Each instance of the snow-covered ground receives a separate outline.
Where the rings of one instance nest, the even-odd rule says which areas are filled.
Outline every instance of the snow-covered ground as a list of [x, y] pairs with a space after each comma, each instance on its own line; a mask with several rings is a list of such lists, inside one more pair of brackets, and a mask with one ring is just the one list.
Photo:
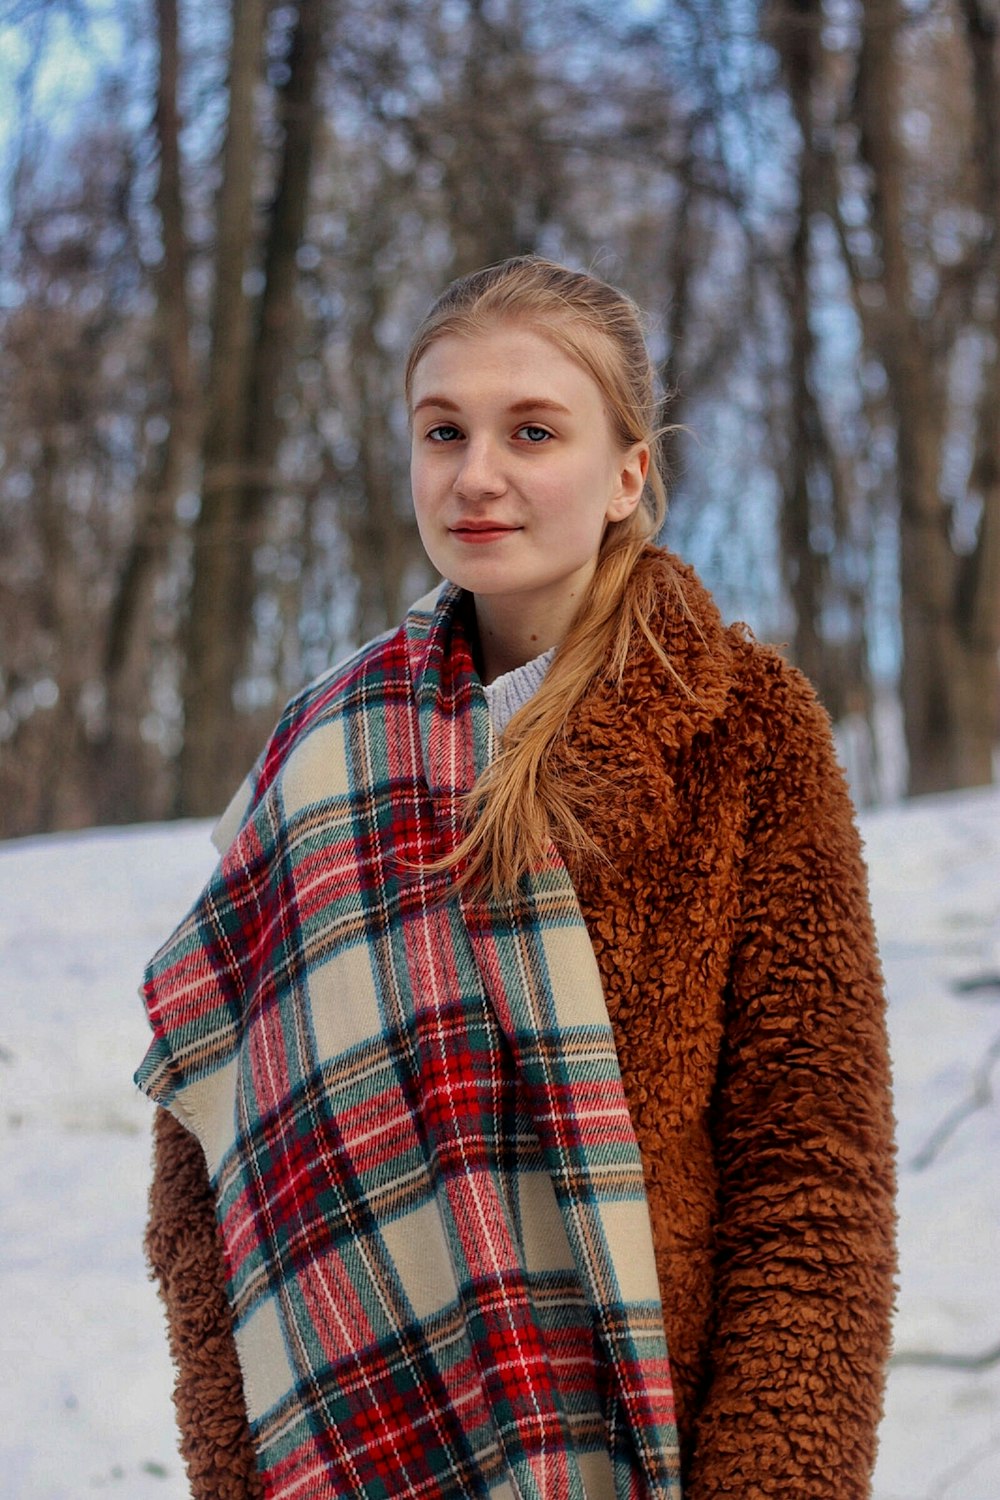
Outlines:
[[[131, 1074], [146, 1045], [146, 1029], [135, 989], [143, 963], [195, 894], [213, 861], [205, 824], [199, 823], [28, 840], [0, 845], [0, 1495], [3, 1500], [76, 1500], [101, 1491], [130, 1500], [182, 1500], [188, 1493], [175, 1446], [168, 1361], [158, 1305], [141, 1257], [151, 1107], [131, 1086]], [[1000, 1056], [1000, 791], [935, 798], [864, 818], [877, 922], [889, 986], [900, 1127], [902, 1285], [875, 1497], [879, 1500], [995, 1500], [1000, 1493], [1000, 1175], [1000, 1109], [990, 1087], [990, 1064]]]

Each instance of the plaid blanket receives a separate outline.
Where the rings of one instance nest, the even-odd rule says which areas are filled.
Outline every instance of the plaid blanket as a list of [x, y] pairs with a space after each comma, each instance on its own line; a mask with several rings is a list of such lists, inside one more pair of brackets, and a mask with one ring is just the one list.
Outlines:
[[505, 906], [453, 893], [450, 880], [420, 868], [460, 839], [461, 798], [494, 751], [493, 730], [462, 625], [461, 594], [448, 584], [410, 611], [405, 622], [291, 702], [224, 828], [234, 836], [205, 892], [147, 969], [143, 994], [154, 1037], [135, 1081], [200, 1138], [215, 1191], [248, 1415], [267, 1495], [275, 1500], [412, 1496], [426, 1500], [680, 1497], [670, 1378], [642, 1174], [594, 956], [567, 871], [555, 851]]

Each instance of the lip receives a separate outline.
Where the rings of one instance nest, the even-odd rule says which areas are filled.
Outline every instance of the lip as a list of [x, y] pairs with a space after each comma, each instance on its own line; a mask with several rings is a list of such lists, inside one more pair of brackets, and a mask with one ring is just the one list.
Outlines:
[[460, 541], [473, 544], [494, 541], [522, 529], [521, 527], [506, 524], [488, 519], [463, 520], [448, 528], [449, 532]]

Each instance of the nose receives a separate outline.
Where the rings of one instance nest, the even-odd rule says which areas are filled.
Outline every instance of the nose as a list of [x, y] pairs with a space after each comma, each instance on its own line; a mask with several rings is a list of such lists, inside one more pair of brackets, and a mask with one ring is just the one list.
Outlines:
[[503, 493], [507, 487], [501, 456], [496, 445], [487, 435], [467, 439], [462, 451], [462, 461], [455, 475], [454, 490], [461, 498], [470, 500], [495, 497]]

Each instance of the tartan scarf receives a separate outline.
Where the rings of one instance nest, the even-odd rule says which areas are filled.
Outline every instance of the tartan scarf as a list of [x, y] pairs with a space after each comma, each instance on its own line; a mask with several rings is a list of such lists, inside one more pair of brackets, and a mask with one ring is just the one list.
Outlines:
[[626, 1103], [597, 966], [568, 872], [554, 849], [509, 903], [454, 892], [450, 878], [421, 869], [460, 841], [463, 797], [495, 750], [494, 735], [462, 622], [462, 593], [448, 584], [411, 609], [401, 629], [373, 643], [293, 700], [220, 830], [230, 843], [202, 897], [148, 965], [142, 992], [154, 1037], [135, 1081], [199, 1137], [213, 1183], [250, 1427], [268, 1500], [319, 1500], [342, 1496], [515, 1500], [680, 1500], [672, 1391], [640, 1158]]

